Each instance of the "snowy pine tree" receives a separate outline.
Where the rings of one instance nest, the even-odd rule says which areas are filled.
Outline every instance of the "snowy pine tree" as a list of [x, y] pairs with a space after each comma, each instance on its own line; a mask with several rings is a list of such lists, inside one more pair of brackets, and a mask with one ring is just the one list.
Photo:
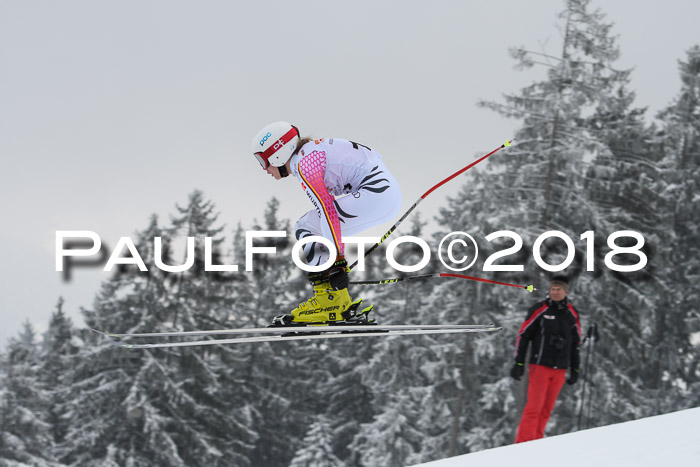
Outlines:
[[[435, 409], [443, 401], [431, 398], [433, 386], [442, 386], [444, 374], [434, 371], [434, 365], [444, 356], [438, 342], [452, 342], [449, 337], [416, 336], [396, 339], [382, 339], [374, 343], [371, 356], [357, 368], [365, 386], [370, 388], [372, 393], [372, 404], [375, 414], [371, 422], [362, 424], [351, 448], [366, 466], [373, 455], [390, 463], [385, 465], [402, 465], [421, 461], [423, 444], [429, 444], [434, 437], [445, 438], [444, 430], [430, 428], [429, 415], [421, 415], [421, 406], [427, 414], [443, 415], [444, 411]], [[433, 324], [444, 322], [431, 299], [431, 292], [435, 285], [434, 280], [400, 282], [378, 286], [372, 298], [376, 305], [376, 318], [383, 324]], [[422, 249], [409, 243], [394, 251], [395, 260], [402, 265], [414, 265], [424, 257]], [[420, 238], [425, 224], [416, 215], [407, 234]], [[404, 277], [412, 274], [395, 271], [386, 264], [384, 277]], [[387, 422], [396, 423], [398, 413], [405, 426], [400, 429], [386, 427]], [[420, 274], [433, 272], [437, 265], [431, 263]], [[452, 372], [447, 372], [448, 384], [452, 379]], [[423, 437], [413, 436], [422, 432]]]
[[[65, 460], [79, 465], [183, 465], [249, 465], [247, 455], [256, 436], [249, 428], [250, 422], [248, 413], [237, 411], [237, 399], [229, 400], [230, 391], [221, 375], [227, 370], [221, 358], [222, 350], [215, 345], [205, 349], [155, 349], [131, 350], [116, 348], [103, 340], [92, 336], [85, 348], [76, 358], [70, 387], [76, 396], [71, 406], [71, 427], [66, 437], [66, 445], [71, 448]], [[205, 275], [202, 260], [195, 261], [191, 272], [169, 273], [155, 267], [154, 237], [164, 237], [164, 264], [170, 264], [170, 241], [164, 233], [175, 231], [161, 228], [153, 217], [148, 227], [138, 237], [136, 246], [148, 268], [146, 273], [130, 265], [104, 284], [93, 309], [84, 311], [86, 325], [96, 329], [124, 332], [155, 332], [159, 331], [205, 329], [217, 323], [229, 300], [220, 289], [221, 282]], [[184, 216], [175, 220], [175, 229], [187, 224], [187, 234], [194, 237], [202, 246], [204, 236], [219, 232], [211, 227], [215, 220], [211, 205], [196, 191], [191, 197]]]
[[417, 453], [420, 448], [422, 434], [415, 426], [415, 421], [421, 408], [418, 400], [407, 390], [399, 393], [386, 394], [384, 409], [371, 424], [363, 425], [362, 430], [356, 437], [354, 443], [357, 447], [362, 466], [368, 467], [378, 465], [390, 467], [397, 467], [413, 464], [417, 459]]
[[55, 311], [52, 315], [41, 346], [41, 359], [39, 377], [47, 392], [47, 401], [48, 421], [51, 427], [53, 442], [58, 448], [56, 457], [61, 457], [60, 451], [61, 445], [68, 430], [69, 421], [67, 411], [67, 407], [73, 395], [67, 390], [66, 377], [70, 372], [73, 358], [80, 349], [81, 343], [70, 319], [63, 310], [64, 300], [59, 298]]
[[49, 411], [50, 407], [47, 403], [48, 393], [40, 382], [39, 373], [39, 351], [33, 328], [29, 322], [25, 322], [19, 336], [10, 340], [6, 353], [2, 355], [2, 369], [0, 375], [0, 464], [10, 467], [31, 465], [52, 466], [59, 466], [52, 454], [54, 443], [49, 420]]
[[[513, 230], [523, 241], [523, 247], [511, 255], [496, 261], [495, 265], [523, 265], [523, 271], [499, 272], [498, 280], [524, 285], [532, 283], [540, 290], [530, 296], [518, 290], [481, 287], [476, 308], [495, 312], [495, 321], [504, 326], [504, 331], [490, 343], [491, 360], [500, 371], [482, 375], [481, 417], [488, 415], [489, 423], [475, 424], [463, 439], [470, 449], [481, 449], [512, 441], [522, 409], [526, 381], [517, 386], [507, 378], [517, 331], [525, 316], [525, 312], [534, 300], [544, 298], [548, 281], [554, 271], [545, 273], [542, 263], [536, 265], [534, 255], [539, 254], [543, 263], [553, 266], [563, 263], [569, 252], [564, 242], [557, 238], [545, 239], [534, 252], [535, 240], [550, 229], [562, 232], [574, 241], [575, 259], [564, 272], [571, 277], [571, 299], [582, 314], [582, 325], [586, 328], [588, 311], [606, 301], [607, 295], [596, 291], [592, 277], [585, 274], [586, 245], [580, 237], [585, 231], [594, 231], [605, 238], [619, 219], [607, 219], [590, 196], [592, 171], [597, 161], [611, 157], [616, 136], [643, 135], [644, 129], [639, 123], [643, 111], [631, 108], [632, 95], [628, 90], [629, 72], [616, 69], [613, 64], [620, 54], [610, 26], [599, 11], [591, 11], [589, 0], [568, 0], [561, 16], [563, 43], [559, 56], [519, 49], [511, 51], [519, 66], [526, 69], [538, 63], [548, 67], [547, 78], [524, 88], [517, 94], [507, 95], [505, 104], [484, 102], [484, 106], [523, 122], [515, 137], [516, 145], [508, 150], [508, 158], [497, 158], [475, 175], [475, 183], [465, 187], [442, 215], [446, 219], [470, 219], [480, 237], [498, 230]], [[563, 389], [548, 429], [548, 434], [565, 432], [574, 428], [576, 391], [568, 386]], [[486, 256], [514, 245], [513, 240], [504, 236], [493, 240], [485, 249]], [[620, 331], [631, 338], [637, 328]], [[618, 166], [613, 166], [607, 176], [614, 177]]]
[[667, 249], [668, 267], [665, 295], [667, 308], [658, 310], [656, 346], [652, 353], [659, 356], [654, 373], [655, 385], [660, 399], [659, 412], [663, 413], [683, 407], [696, 407], [700, 399], [700, 369], [698, 365], [700, 349], [696, 341], [700, 331], [700, 316], [696, 305], [700, 299], [700, 267], [697, 260], [700, 255], [700, 231], [697, 220], [700, 216], [700, 204], [697, 199], [700, 188], [700, 46], [696, 45], [687, 51], [687, 58], [679, 62], [681, 90], [671, 104], [658, 115], [661, 122], [661, 127], [658, 137], [661, 141], [662, 165], [666, 186], [662, 196], [667, 202], [662, 206], [668, 214], [668, 221], [663, 227], [672, 232]]
[[[237, 383], [229, 389], [248, 399], [254, 426], [258, 439], [249, 457], [253, 465], [287, 466], [294, 456], [294, 450], [289, 447], [301, 445], [303, 434], [314, 415], [323, 412], [328, 399], [320, 390], [330, 377], [327, 349], [324, 344], [291, 342], [258, 345], [254, 344], [238, 346], [229, 356], [236, 355], [236, 363], [231, 376]], [[266, 205], [262, 226], [255, 222], [252, 231], [286, 231], [287, 237], [255, 239], [254, 247], [275, 247], [275, 254], [254, 255], [252, 271], [241, 274], [241, 279], [235, 283], [237, 299], [230, 318], [249, 326], [267, 326], [274, 316], [288, 313], [309, 295], [311, 290], [304, 273], [295, 266], [290, 257], [294, 239], [290, 234], [290, 221], [280, 217], [278, 200], [272, 198]], [[243, 251], [243, 245], [236, 244], [235, 251]], [[240, 243], [243, 235], [240, 231], [236, 236]]]
[[[501, 332], [485, 335], [467, 335], [452, 349], [452, 366], [455, 370], [454, 385], [451, 389], [452, 404], [449, 431], [449, 453], [453, 455], [494, 447], [512, 442], [512, 430], [517, 421], [515, 401], [511, 380], [507, 376], [509, 367], [512, 363], [512, 346], [515, 339], [512, 333], [518, 328], [524, 312], [522, 308], [532, 299], [525, 291], [505, 286], [453, 279], [445, 279], [438, 284], [432, 296], [432, 307], [443, 312], [440, 322], [496, 323], [505, 329]], [[502, 210], [491, 205], [494, 191], [511, 189], [506, 185], [500, 185], [498, 159], [471, 172], [469, 183], [465, 184], [454, 198], [448, 199], [447, 206], [441, 209], [437, 221], [443, 228], [434, 236], [441, 237], [450, 232], [464, 231], [477, 240], [480, 249], [477, 262], [466, 273], [482, 278], [521, 284], [531, 283], [532, 277], [517, 273], [500, 273], [497, 277], [483, 270], [485, 259], [503, 248], [479, 240], [490, 233], [505, 228], [520, 233], [521, 227], [493, 214]], [[508, 263], [517, 264], [525, 261], [521, 253], [509, 257]]]
[[[593, 214], [587, 229], [595, 246], [586, 252], [587, 259], [592, 261], [575, 285], [576, 289], [582, 291], [576, 303], [588, 314], [588, 325], [595, 322], [601, 331], [601, 339], [598, 343], [596, 366], [583, 376], [595, 391], [589, 395], [602, 404], [596, 407], [600, 414], [593, 423], [602, 425], [640, 417], [643, 406], [650, 410], [656, 400], [642, 389], [649, 375], [649, 362], [642, 356], [648, 353], [648, 346], [653, 340], [654, 321], [657, 311], [664, 309], [664, 271], [668, 268], [664, 246], [669, 238], [664, 227], [664, 213], [659, 194], [664, 191], [664, 182], [659, 172], [658, 157], [653, 151], [649, 130], [643, 120], [643, 111], [630, 108], [634, 95], [622, 89], [614, 96], [601, 97], [601, 104], [589, 120], [606, 149], [598, 152], [587, 174], [586, 186], [588, 202]], [[612, 233], [634, 231], [644, 237], [645, 247], [638, 252], [650, 258], [645, 268], [635, 272], [615, 272], [605, 260], [611, 253], [608, 239]], [[634, 265], [642, 259], [635, 254], [616, 254], [612, 258], [613, 264]], [[632, 247], [637, 243], [628, 233], [614, 243], [619, 246]], [[562, 409], [553, 419], [556, 424], [561, 416], [572, 417]]]
[[302, 447], [297, 450], [295, 456], [288, 467], [340, 467], [344, 465], [334, 454], [331, 444], [332, 442], [331, 430], [329, 422], [324, 415], [320, 415], [310, 427], [301, 443]]
[[341, 339], [328, 345], [323, 361], [325, 366], [328, 370], [328, 378], [315, 389], [319, 395], [332, 395], [321, 399], [325, 402], [321, 408], [326, 415], [331, 433], [331, 446], [333, 454], [347, 465], [359, 465], [359, 457], [357, 452], [352, 449], [352, 440], [362, 429], [362, 424], [370, 422], [375, 413], [375, 409], [372, 403], [373, 393], [370, 387], [363, 381], [361, 367], [361, 363], [370, 359], [378, 342], [376, 338], [364, 338], [362, 339]]

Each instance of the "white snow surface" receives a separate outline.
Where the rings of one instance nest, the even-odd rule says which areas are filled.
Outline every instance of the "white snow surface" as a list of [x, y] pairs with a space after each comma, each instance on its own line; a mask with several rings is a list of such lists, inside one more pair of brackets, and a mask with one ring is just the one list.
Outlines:
[[421, 464], [420, 467], [462, 467], [467, 466], [510, 467], [517, 465], [535, 465], [539, 467], [601, 467], [605, 466], [624, 467], [657, 467], [670, 464], [684, 466], [700, 466], [700, 407], [663, 415], [541, 439], [525, 443], [511, 445]]

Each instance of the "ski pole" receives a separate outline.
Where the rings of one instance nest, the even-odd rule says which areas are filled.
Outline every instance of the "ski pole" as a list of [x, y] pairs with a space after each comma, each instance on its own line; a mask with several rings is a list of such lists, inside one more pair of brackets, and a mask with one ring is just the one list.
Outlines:
[[[500, 146], [484, 156], [446, 178], [425, 192], [388, 231], [380, 240], [380, 241], [367, 250], [364, 255], [365, 258], [383, 243], [421, 202], [431, 193], [438, 188], [466, 171], [478, 163], [492, 155], [501, 149], [505, 147], [511, 146], [512, 140], [509, 140]], [[358, 263], [359, 259], [349, 266], [348, 271], [352, 270]]]
[[[594, 356], [595, 344], [599, 337], [597, 324], [594, 322], [593, 327], [591, 349], [591, 369], [593, 366], [593, 360]], [[586, 430], [589, 426], [590, 420], [590, 415], [592, 398], [589, 393], [587, 412], [586, 417]]]
[[588, 382], [588, 377], [589, 361], [591, 353], [592, 342], [594, 342], [593, 336], [597, 337], [597, 325], [594, 323], [589, 327], [583, 342], [587, 343], [585, 360], [584, 364], [583, 381], [581, 393], [581, 403], [579, 408], [578, 421], [578, 426], [577, 430], [581, 429], [582, 414], [583, 414], [585, 403], [586, 390]]
[[590, 351], [590, 344], [589, 340], [592, 332], [592, 326], [589, 327], [583, 342], [587, 344], [586, 349], [586, 354], [584, 362], [583, 375], [583, 382], [581, 390], [579, 411], [578, 415], [577, 426], [577, 431], [581, 431], [581, 425], [582, 417], [585, 401], [586, 388], [587, 384], [588, 376], [588, 367]]
[[361, 285], [381, 285], [400, 282], [425, 279], [429, 278], [446, 277], [456, 278], [482, 282], [513, 287], [522, 288], [530, 292], [537, 290], [533, 285], [527, 285], [527, 286], [495, 281], [477, 277], [459, 274], [445, 273], [435, 273], [425, 275], [411, 276], [381, 280], [359, 281], [351, 281], [350, 284]]

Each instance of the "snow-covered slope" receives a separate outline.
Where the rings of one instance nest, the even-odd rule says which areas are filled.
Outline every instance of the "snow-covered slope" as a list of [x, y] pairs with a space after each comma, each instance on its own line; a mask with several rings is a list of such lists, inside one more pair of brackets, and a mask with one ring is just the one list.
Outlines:
[[427, 463], [419, 465], [423, 467], [462, 467], [467, 466], [510, 467], [518, 466], [557, 467], [657, 467], [666, 465], [691, 466], [700, 466], [700, 407], [669, 414], [552, 437], [525, 443], [497, 448]]

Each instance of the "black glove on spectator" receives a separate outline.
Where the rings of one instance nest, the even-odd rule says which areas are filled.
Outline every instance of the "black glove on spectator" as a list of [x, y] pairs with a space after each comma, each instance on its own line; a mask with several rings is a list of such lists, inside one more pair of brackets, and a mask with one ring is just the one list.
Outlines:
[[511, 369], [510, 372], [510, 376], [514, 379], [518, 381], [520, 381], [520, 380], [524, 373], [524, 365], [520, 363], [515, 363]]
[[578, 369], [574, 369], [570, 371], [569, 376], [566, 382], [571, 385], [575, 384], [578, 380], [579, 378], [580, 370]]

